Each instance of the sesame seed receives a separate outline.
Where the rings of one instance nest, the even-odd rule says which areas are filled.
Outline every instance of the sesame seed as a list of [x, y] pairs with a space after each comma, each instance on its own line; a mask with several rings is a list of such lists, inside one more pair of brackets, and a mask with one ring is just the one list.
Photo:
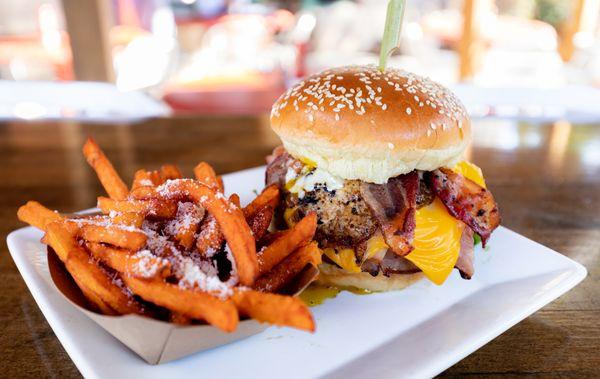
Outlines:
[[388, 148], [390, 149], [394, 149], [394, 144], [392, 143], [388, 143]]
[[[346, 107], [360, 115], [378, 111], [371, 105], [376, 105], [382, 110], [386, 110], [394, 101], [394, 94], [387, 94], [385, 100], [381, 96], [383, 92], [382, 88], [386, 83], [393, 88], [395, 92], [401, 92], [405, 90], [410, 93], [416, 103], [410, 106], [429, 107], [436, 110], [440, 115], [445, 115], [462, 128], [461, 119], [467, 116], [465, 109], [457, 98], [445, 88], [429, 79], [412, 74], [402, 70], [389, 68], [382, 74], [375, 65], [369, 66], [349, 66], [331, 69], [305, 79], [286, 91], [275, 104], [271, 111], [272, 117], [280, 117], [279, 112], [288, 106], [288, 100], [293, 103], [294, 108], [297, 112], [301, 110], [307, 113], [307, 117], [314, 120], [315, 116], [312, 112], [317, 111], [326, 112], [333, 109], [337, 114], [342, 108]], [[348, 84], [347, 88], [339, 84], [333, 84], [331, 80], [338, 80]], [[452, 124], [432, 126], [432, 131], [438, 126], [444, 129], [449, 128]], [[412, 108], [406, 108], [407, 114], [412, 114]]]

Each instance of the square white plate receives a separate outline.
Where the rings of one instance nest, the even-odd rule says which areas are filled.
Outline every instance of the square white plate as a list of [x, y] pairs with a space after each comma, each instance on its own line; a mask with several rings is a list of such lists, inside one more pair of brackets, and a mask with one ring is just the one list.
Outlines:
[[[149, 365], [68, 303], [53, 287], [47, 267], [45, 248], [39, 241], [43, 233], [30, 227], [17, 230], [8, 236], [8, 246], [15, 262], [36, 301], [55, 333], [82, 374], [90, 378], [125, 378], [220, 377], [303, 378], [325, 376], [335, 378], [390, 377], [427, 377], [434, 376], [474, 351], [518, 322], [569, 290], [588, 274], [583, 266], [539, 244], [501, 227], [494, 234], [487, 250], [476, 248], [475, 277], [469, 281], [461, 279], [456, 270], [442, 287], [423, 280], [403, 291], [360, 296], [345, 292], [312, 309], [317, 320], [317, 332], [312, 334], [285, 328], [271, 327], [263, 333], [247, 339], [158, 366]], [[263, 186], [264, 168], [255, 168], [224, 176], [226, 191], [239, 193], [243, 203], [249, 201]]]

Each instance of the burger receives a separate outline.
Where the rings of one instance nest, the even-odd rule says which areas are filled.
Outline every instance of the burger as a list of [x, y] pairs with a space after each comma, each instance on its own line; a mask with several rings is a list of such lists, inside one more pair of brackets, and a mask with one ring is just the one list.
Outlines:
[[271, 126], [282, 142], [267, 159], [266, 184], [279, 186], [283, 197], [278, 213], [281, 221], [291, 226], [311, 211], [317, 214], [318, 224], [315, 238], [324, 253], [319, 280], [322, 284], [376, 291], [401, 289], [424, 276], [436, 284], [442, 284], [455, 267], [466, 280], [474, 274], [473, 259], [474, 244], [480, 239], [484, 247], [492, 232], [501, 223], [498, 207], [486, 185], [480, 169], [461, 158], [471, 139], [470, 121], [463, 105], [448, 89], [426, 78], [401, 70], [387, 69], [383, 72], [374, 66], [348, 66], [326, 70], [299, 82], [282, 95], [273, 106], [270, 119]]

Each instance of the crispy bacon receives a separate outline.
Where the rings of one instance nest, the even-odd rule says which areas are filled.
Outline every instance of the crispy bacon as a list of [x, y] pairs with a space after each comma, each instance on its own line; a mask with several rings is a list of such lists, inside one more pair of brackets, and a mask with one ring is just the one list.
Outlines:
[[413, 250], [412, 244], [414, 235], [415, 224], [416, 196], [419, 183], [418, 173], [414, 170], [413, 172], [392, 178], [390, 178], [386, 184], [375, 184], [364, 182], [361, 183], [361, 194], [368, 206], [373, 216], [379, 223], [386, 242], [397, 255], [404, 256]]
[[287, 164], [287, 153], [282, 147], [278, 147], [274, 149], [273, 153], [266, 158], [267, 164], [265, 175], [265, 182], [266, 186], [270, 185], [275, 184], [281, 187], [285, 184], [285, 178], [288, 167]]
[[473, 231], [469, 228], [464, 228], [461, 238], [459, 255], [455, 266], [459, 271], [463, 279], [470, 279], [474, 273], [474, 267], [473, 263], [474, 255], [474, 248]]
[[482, 239], [482, 243], [484, 247], [492, 232], [500, 223], [500, 216], [497, 205], [490, 191], [487, 190], [476, 183], [449, 169], [441, 168], [430, 173], [428, 177], [431, 187], [435, 193], [444, 204], [451, 215], [467, 224], [472, 230], [480, 235]]
[[292, 169], [299, 173], [302, 167], [302, 163], [291, 156], [282, 146], [278, 146], [273, 150], [272, 154], [266, 157], [267, 165], [265, 179], [266, 186], [276, 184], [279, 188], [283, 188], [285, 185], [285, 180], [288, 169]]

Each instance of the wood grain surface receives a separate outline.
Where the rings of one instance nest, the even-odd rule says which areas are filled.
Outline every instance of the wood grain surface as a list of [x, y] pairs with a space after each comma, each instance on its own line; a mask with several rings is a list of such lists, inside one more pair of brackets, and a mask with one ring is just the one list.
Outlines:
[[[518, 124], [506, 121], [485, 121], [474, 124], [475, 141], [466, 156], [483, 169], [488, 185], [498, 201], [503, 217], [503, 225], [564, 254], [586, 266], [589, 275], [579, 286], [498, 337], [442, 374], [451, 377], [511, 377], [526, 376], [549, 377], [600, 377], [600, 125], [574, 125], [564, 122], [549, 124]], [[129, 181], [137, 168], [155, 168], [166, 162], [177, 164], [187, 175], [191, 175], [193, 166], [201, 160], [209, 161], [220, 174], [264, 164], [264, 157], [280, 142], [270, 130], [267, 117], [154, 119], [134, 124], [82, 124], [74, 122], [0, 122], [0, 274], [3, 283], [0, 292], [0, 377], [76, 377], [80, 375], [41, 314], [8, 253], [5, 240], [10, 231], [22, 226], [14, 216], [18, 207], [30, 199], [35, 199], [52, 208], [70, 212], [94, 206], [96, 197], [103, 190], [81, 155], [82, 144], [89, 135], [96, 138], [125, 180]]]

